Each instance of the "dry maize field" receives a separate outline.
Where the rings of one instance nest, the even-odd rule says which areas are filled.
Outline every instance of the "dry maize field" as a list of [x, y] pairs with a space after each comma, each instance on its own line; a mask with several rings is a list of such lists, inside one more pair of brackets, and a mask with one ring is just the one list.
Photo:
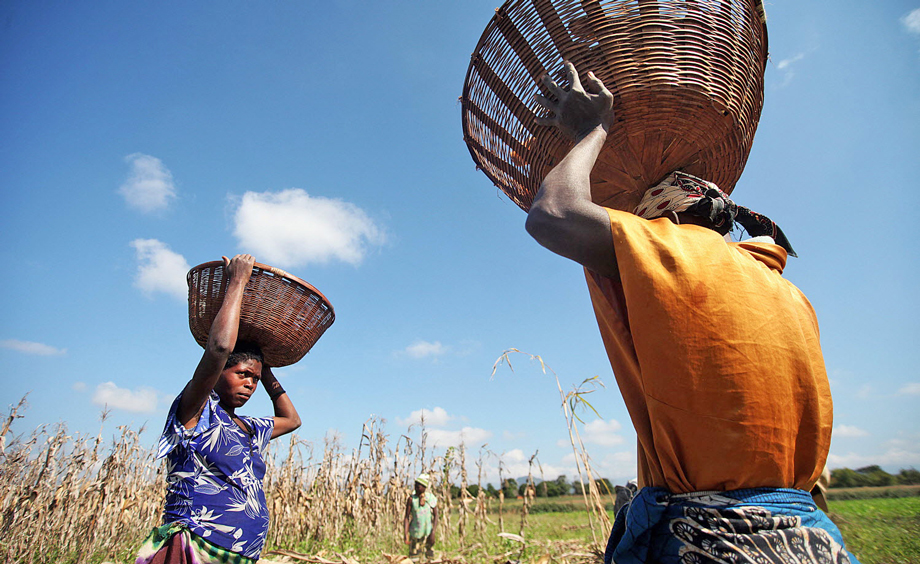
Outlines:
[[[437, 454], [427, 446], [424, 424], [411, 432], [418, 441], [401, 434], [395, 441], [383, 431], [384, 421], [375, 418], [363, 423], [359, 444], [347, 450], [336, 437], [328, 437], [320, 449], [294, 436], [271, 444], [264, 483], [271, 519], [267, 543], [261, 562], [304, 562], [324, 564], [408, 563], [402, 532], [405, 503], [415, 476], [424, 471], [432, 476], [431, 490], [438, 496], [441, 514], [435, 558], [431, 562], [470, 563], [538, 562], [542, 564], [597, 562], [610, 525], [578, 435], [574, 417], [565, 409], [573, 448], [580, 457], [579, 471], [590, 486], [583, 494], [585, 509], [563, 524], [539, 525], [529, 511], [533, 503], [534, 455], [523, 501], [506, 504], [504, 498], [487, 498], [482, 487], [474, 498], [466, 486], [482, 483], [485, 464], [492, 463], [502, 472], [501, 458], [482, 448], [468, 471], [467, 450], [460, 446]], [[3, 562], [36, 563], [132, 562], [143, 537], [160, 521], [165, 489], [164, 462], [155, 460], [153, 449], [141, 443], [141, 431], [119, 426], [119, 436], [104, 441], [102, 431], [96, 436], [71, 435], [64, 424], [37, 428], [29, 434], [13, 435], [11, 425], [25, 409], [25, 399], [11, 408], [0, 429], [0, 554]], [[545, 532], [550, 529], [576, 531], [566, 541]], [[460, 486], [460, 497], [451, 499], [451, 485]]]

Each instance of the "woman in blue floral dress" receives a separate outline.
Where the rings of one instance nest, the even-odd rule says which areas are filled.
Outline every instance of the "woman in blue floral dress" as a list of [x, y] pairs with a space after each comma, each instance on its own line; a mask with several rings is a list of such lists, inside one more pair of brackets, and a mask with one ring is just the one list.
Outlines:
[[[223, 258], [230, 281], [224, 300], [211, 328], [205, 350], [192, 378], [172, 404], [158, 448], [158, 458], [167, 457], [167, 492], [163, 524], [152, 531], [138, 554], [136, 564], [178, 564], [245, 563], [257, 561], [264, 544], [269, 522], [266, 500], [262, 485], [265, 469], [263, 454], [270, 440], [295, 430], [301, 423], [296, 409], [268, 366], [263, 365], [261, 353], [255, 346], [236, 343], [244, 288], [251, 275], [254, 259], [251, 255], [237, 255], [231, 260]], [[235, 410], [245, 404], [255, 392], [260, 380], [272, 400], [275, 417], [257, 418], [237, 415]]]

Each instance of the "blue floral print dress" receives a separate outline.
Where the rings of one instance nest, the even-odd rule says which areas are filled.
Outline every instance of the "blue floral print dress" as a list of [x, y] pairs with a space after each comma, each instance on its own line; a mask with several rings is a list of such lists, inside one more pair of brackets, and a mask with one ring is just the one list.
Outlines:
[[157, 458], [167, 457], [167, 491], [163, 523], [180, 523], [196, 535], [216, 545], [249, 558], [258, 559], [264, 544], [269, 523], [268, 509], [263, 488], [265, 469], [263, 454], [271, 438], [275, 419], [238, 416], [249, 429], [248, 433], [239, 427], [220, 406], [218, 394], [212, 392], [195, 427], [188, 430], [176, 420], [176, 413], [181, 395], [173, 402], [158, 447]]

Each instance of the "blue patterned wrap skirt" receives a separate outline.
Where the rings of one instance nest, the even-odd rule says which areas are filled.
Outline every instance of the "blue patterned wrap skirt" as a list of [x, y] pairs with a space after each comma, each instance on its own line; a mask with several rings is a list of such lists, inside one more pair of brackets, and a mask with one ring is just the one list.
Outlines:
[[792, 489], [764, 488], [737, 490], [725, 492], [696, 492], [688, 494], [672, 494], [662, 488], [642, 488], [630, 504], [618, 513], [605, 552], [604, 564], [734, 564], [747, 563], [770, 564], [860, 564], [845, 548], [839, 529], [814, 503], [808, 492]]

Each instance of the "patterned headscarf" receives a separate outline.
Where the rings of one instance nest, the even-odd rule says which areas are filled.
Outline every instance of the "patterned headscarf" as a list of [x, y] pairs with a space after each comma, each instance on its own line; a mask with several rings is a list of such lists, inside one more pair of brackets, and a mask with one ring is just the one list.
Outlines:
[[661, 217], [666, 211], [683, 212], [710, 220], [715, 230], [724, 235], [732, 229], [736, 223], [741, 225], [750, 236], [769, 236], [792, 256], [797, 256], [781, 229], [770, 219], [747, 208], [737, 205], [722, 191], [715, 184], [678, 171], [671, 174], [663, 182], [647, 191], [634, 211], [635, 214], [646, 219]]

